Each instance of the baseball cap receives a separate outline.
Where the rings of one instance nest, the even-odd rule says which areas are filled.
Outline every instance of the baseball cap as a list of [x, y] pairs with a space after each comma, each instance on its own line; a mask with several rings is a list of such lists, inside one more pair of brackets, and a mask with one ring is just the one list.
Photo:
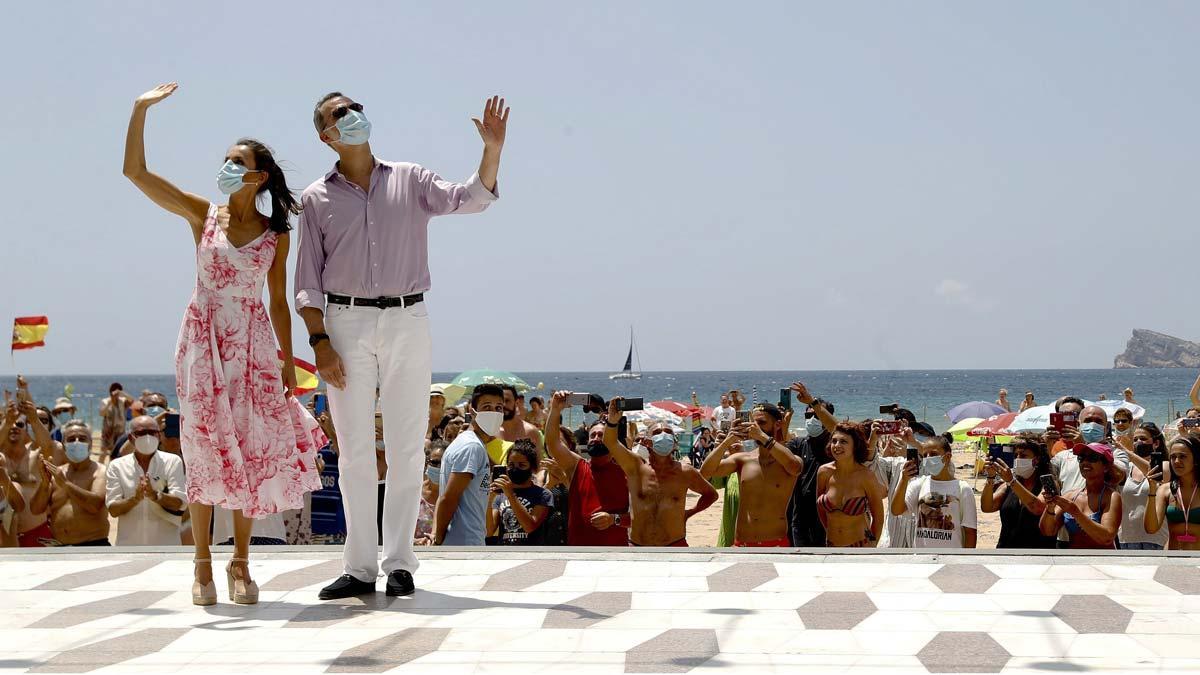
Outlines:
[[1087, 444], [1077, 444], [1073, 446], [1072, 451], [1077, 457], [1087, 453], [1094, 453], [1099, 455], [1104, 459], [1107, 464], [1112, 465], [1114, 462], [1114, 455], [1111, 447], [1105, 444], [1099, 442]]

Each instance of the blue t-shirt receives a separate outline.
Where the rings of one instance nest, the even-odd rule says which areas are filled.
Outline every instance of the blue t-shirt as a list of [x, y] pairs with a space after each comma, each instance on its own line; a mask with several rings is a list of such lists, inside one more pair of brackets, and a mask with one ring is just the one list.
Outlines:
[[486, 515], [489, 487], [491, 481], [490, 462], [485, 446], [471, 429], [460, 433], [443, 454], [440, 475], [440, 489], [445, 492], [451, 473], [467, 473], [472, 475], [472, 480], [462, 494], [443, 541], [443, 545], [470, 546], [481, 546], [485, 545]]
[[[500, 494], [495, 497], [491, 508], [499, 512], [500, 545], [523, 545], [540, 546], [544, 543], [547, 520], [543, 522], [533, 533], [527, 533], [518, 520], [506, 495]], [[514, 496], [531, 515], [537, 506], [544, 506], [553, 510], [554, 500], [551, 492], [538, 485], [514, 489]]]
[[344, 509], [339, 484], [339, 474], [338, 457], [328, 445], [319, 452], [325, 463], [325, 469], [321, 472], [322, 489], [313, 492], [311, 506], [311, 522], [313, 534], [345, 537], [346, 531]]

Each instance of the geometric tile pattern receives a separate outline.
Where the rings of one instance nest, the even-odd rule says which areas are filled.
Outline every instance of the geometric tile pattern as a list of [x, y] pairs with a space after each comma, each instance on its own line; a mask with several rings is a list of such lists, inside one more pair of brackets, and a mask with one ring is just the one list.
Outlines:
[[25, 672], [292, 672], [499, 673], [564, 672], [570, 675], [634, 672], [1046, 672], [1051, 671], [1200, 672], [1200, 564], [1179, 555], [1142, 556], [1007, 555], [1000, 551], [945, 553], [823, 551], [801, 555], [737, 551], [622, 551], [586, 549], [469, 551], [423, 549], [413, 596], [390, 598], [380, 593], [332, 602], [317, 601], [317, 591], [342, 572], [340, 547], [266, 547], [253, 550], [252, 572], [263, 588], [258, 606], [229, 604], [222, 574], [217, 577], [219, 604], [203, 608], [190, 605], [191, 552], [178, 548], [147, 555], [147, 551], [0, 551], [0, 671]]
[[975, 594], [987, 592], [999, 579], [997, 575], [983, 565], [971, 564], [945, 565], [928, 577], [943, 593], [971, 593]]
[[796, 610], [807, 629], [844, 630], [852, 629], [877, 611], [877, 607], [866, 593], [856, 592], [823, 592]]
[[916, 656], [930, 673], [950, 673], [967, 672], [998, 673], [1006, 666], [1011, 656], [1007, 650], [987, 633], [977, 632], [939, 632]]

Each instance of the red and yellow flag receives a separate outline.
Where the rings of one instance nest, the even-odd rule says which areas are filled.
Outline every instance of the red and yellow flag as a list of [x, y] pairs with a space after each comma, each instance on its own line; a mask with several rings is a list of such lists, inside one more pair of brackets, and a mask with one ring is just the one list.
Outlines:
[[14, 319], [12, 342], [12, 351], [36, 348], [45, 346], [44, 338], [48, 330], [48, 318], [44, 316], [35, 316], [31, 317], [19, 317]]
[[[318, 388], [320, 384], [316, 366], [307, 362], [297, 358], [293, 358], [295, 369], [296, 386], [293, 392], [294, 395], [298, 396], [306, 394]], [[283, 353], [279, 350], [278, 355], [281, 368], [283, 363]]]

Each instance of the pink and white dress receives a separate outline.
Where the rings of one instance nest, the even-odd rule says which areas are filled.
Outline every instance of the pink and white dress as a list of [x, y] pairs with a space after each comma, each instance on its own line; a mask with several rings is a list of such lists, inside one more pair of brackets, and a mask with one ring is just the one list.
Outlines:
[[277, 234], [270, 230], [241, 248], [232, 245], [216, 221], [217, 206], [211, 205], [197, 251], [197, 286], [185, 313], [176, 353], [177, 392], [181, 417], [181, 447], [186, 467], [186, 490], [188, 502], [220, 506], [256, 518], [284, 510], [302, 508], [305, 494], [322, 488], [314, 459], [327, 440], [316, 421], [296, 399], [285, 395], [275, 337], [262, 297], [264, 281], [276, 255]]

